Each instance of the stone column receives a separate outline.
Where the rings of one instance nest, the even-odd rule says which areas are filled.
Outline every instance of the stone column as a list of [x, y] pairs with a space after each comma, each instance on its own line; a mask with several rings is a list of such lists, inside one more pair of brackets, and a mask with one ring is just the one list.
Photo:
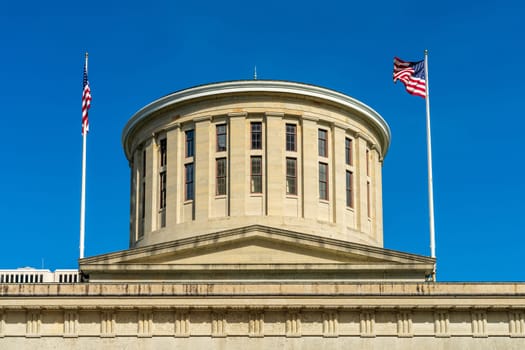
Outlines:
[[363, 138], [363, 135], [358, 133], [355, 138], [356, 156], [356, 172], [355, 176], [356, 192], [356, 201], [355, 205], [357, 224], [357, 229], [362, 232], [370, 233], [370, 226], [368, 214], [368, 200], [367, 185], [368, 181], [367, 168], [367, 155], [369, 155], [368, 149], [367, 140]]
[[382, 164], [383, 160], [381, 156], [381, 152], [377, 145], [374, 145], [372, 148], [374, 162], [373, 163], [373, 176], [372, 187], [374, 210], [374, 226], [373, 234], [378, 246], [383, 247], [383, 228], [382, 205]]
[[303, 218], [316, 220], [319, 200], [318, 167], [317, 131], [317, 118], [310, 116], [304, 115], [302, 122], [302, 132], [301, 136], [302, 150], [301, 162], [302, 170], [302, 180]]
[[346, 135], [344, 126], [340, 125], [335, 125], [332, 127], [333, 143], [332, 162], [333, 186], [331, 186], [332, 195], [330, 198], [334, 199], [332, 204], [333, 222], [336, 223], [343, 233], [346, 229], [346, 182], [345, 146], [345, 141]]
[[180, 179], [181, 175], [180, 171], [181, 167], [179, 166], [181, 158], [180, 135], [181, 135], [180, 126], [176, 125], [174, 129], [168, 131], [166, 135], [167, 141], [167, 175], [166, 192], [167, 190], [166, 199], [166, 227], [170, 228], [180, 222], [180, 211], [181, 203], [183, 199], [181, 195], [183, 192]]
[[150, 234], [152, 230], [153, 224], [153, 218], [156, 218], [156, 209], [154, 205], [155, 203], [154, 199], [155, 197], [154, 185], [156, 177], [156, 170], [154, 160], [154, 151], [156, 148], [153, 141], [150, 139], [146, 144], [144, 148], [146, 159], [145, 187], [145, 207], [144, 230], [144, 237]]
[[211, 122], [209, 117], [202, 118], [195, 118], [195, 145], [194, 168], [194, 194], [195, 220], [208, 220], [209, 216], [210, 200], [212, 193], [210, 193], [210, 176], [215, 176], [210, 168], [212, 156], [210, 145], [212, 141], [212, 137], [210, 134], [210, 124]]
[[228, 148], [229, 154], [229, 167], [228, 172], [229, 190], [230, 216], [240, 216], [244, 215], [245, 209], [245, 199], [246, 193], [249, 193], [248, 182], [249, 184], [249, 170], [246, 163], [246, 155], [249, 148], [248, 134], [246, 123], [246, 113], [229, 113], [230, 121], [230, 135], [235, 135], [235, 137], [229, 137], [230, 144]]
[[286, 180], [285, 157], [284, 151], [285, 147], [285, 127], [282, 121], [284, 113], [266, 113], [266, 132], [264, 133], [266, 138], [265, 159], [264, 165], [266, 170], [266, 191], [267, 195], [266, 204], [266, 215], [283, 216], [283, 203], [286, 190], [285, 185]]

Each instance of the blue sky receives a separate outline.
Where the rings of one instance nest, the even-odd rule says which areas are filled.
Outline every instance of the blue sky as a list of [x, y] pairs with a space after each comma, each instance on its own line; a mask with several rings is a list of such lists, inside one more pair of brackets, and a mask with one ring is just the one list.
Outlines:
[[90, 53], [89, 76], [93, 95], [88, 142], [86, 257], [128, 248], [129, 196], [129, 169], [120, 143], [121, 131], [128, 118], [142, 106], [170, 92], [209, 82], [252, 78], [255, 64], [260, 79], [293, 80], [327, 87], [357, 98], [378, 111], [392, 127], [392, 144], [383, 166], [384, 234], [386, 248], [429, 255], [425, 121], [424, 99], [406, 94], [401, 84], [392, 84], [392, 56], [408, 60], [422, 60], [425, 47], [429, 50], [438, 276], [439, 281], [524, 281], [525, 230], [522, 225], [525, 191], [523, 180], [522, 132], [525, 122], [521, 95], [525, 90], [524, 7], [520, 1], [435, 2], [391, 1], [209, 1], [152, 1], [93, 2], [85, 3], [67, 1], [7, 3], [0, 4], [0, 40], [4, 52], [0, 56], [0, 134], [0, 174], [1, 268], [21, 267], [76, 268], [78, 255], [81, 159], [80, 108], [83, 57], [86, 50]]

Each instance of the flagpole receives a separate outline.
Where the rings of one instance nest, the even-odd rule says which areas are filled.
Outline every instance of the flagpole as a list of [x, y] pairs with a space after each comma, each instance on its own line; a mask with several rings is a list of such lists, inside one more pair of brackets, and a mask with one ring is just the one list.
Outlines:
[[[79, 255], [80, 259], [84, 259], [84, 247], [85, 225], [85, 203], [86, 171], [86, 146], [88, 121], [84, 119], [82, 127], [83, 140], [82, 157], [82, 169], [81, 192], [81, 201], [80, 224], [80, 251]], [[88, 67], [88, 54], [86, 51], [85, 56], [85, 69], [87, 75]]]
[[[428, 177], [428, 187], [429, 215], [430, 237], [430, 243], [431, 257], [435, 259], [436, 258], [435, 247], [435, 235], [434, 212], [433, 186], [432, 163], [431, 137], [430, 116], [430, 100], [428, 70], [428, 50], [424, 50], [425, 75], [426, 89], [426, 122], [427, 144]], [[432, 281], [436, 282], [436, 263], [434, 263], [432, 275]]]

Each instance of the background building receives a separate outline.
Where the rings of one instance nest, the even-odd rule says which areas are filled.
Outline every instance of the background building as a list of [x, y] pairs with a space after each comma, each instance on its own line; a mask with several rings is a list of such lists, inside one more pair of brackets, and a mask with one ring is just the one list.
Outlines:
[[179, 91], [152, 102], [132, 116], [123, 132], [123, 146], [131, 167], [130, 249], [79, 260], [84, 283], [4, 284], [0, 291], [0, 342], [11, 348], [32, 344], [45, 348], [70, 345], [85, 348], [107, 346], [132, 348], [306, 348], [408, 348], [519, 349], [525, 345], [525, 283], [475, 284], [426, 282], [434, 264], [434, 259], [383, 248], [381, 166], [390, 142], [390, 128], [376, 111], [349, 96], [324, 88], [292, 82], [251, 80], [210, 84]]

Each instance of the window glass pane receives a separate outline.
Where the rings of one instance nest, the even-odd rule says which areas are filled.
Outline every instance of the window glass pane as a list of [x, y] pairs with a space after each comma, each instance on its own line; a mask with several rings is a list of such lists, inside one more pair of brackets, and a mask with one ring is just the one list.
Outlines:
[[216, 160], [217, 164], [217, 168], [216, 183], [217, 183], [216, 192], [217, 195], [225, 195], [226, 193], [226, 179], [227, 181], [226, 172], [226, 158], [220, 158]]
[[296, 151], [296, 125], [294, 124], [286, 124], [286, 150], [289, 151]]
[[193, 157], [194, 155], [194, 130], [190, 130], [186, 131], [186, 157]]
[[347, 165], [352, 165], [352, 144], [351, 139], [346, 138], [345, 141], [345, 161]]
[[162, 167], [166, 166], [167, 162], [167, 143], [165, 138], [160, 140], [159, 150], [160, 166]]
[[227, 125], [223, 124], [221, 125], [217, 125], [217, 152], [226, 151], [227, 139], [226, 135], [227, 136], [226, 126]]
[[293, 194], [293, 195], [297, 194], [296, 177], [296, 159], [294, 158], [287, 158], [286, 161], [286, 188], [287, 194]]
[[159, 207], [160, 209], [164, 209], [166, 205], [166, 172], [164, 171], [159, 174], [160, 178], [160, 200]]
[[257, 156], [258, 157], [251, 157], [251, 192], [254, 193], [262, 193], [262, 158]]
[[190, 163], [185, 165], [185, 176], [186, 174], [185, 181], [185, 185], [186, 183], [185, 190], [186, 200], [190, 200], [194, 199], [194, 190], [193, 186], [194, 176], [193, 167], [193, 163]]
[[142, 156], [142, 177], [145, 177], [146, 175], [146, 150], [144, 150]]
[[348, 171], [346, 171], [346, 206], [349, 207], [353, 207], [353, 193], [352, 195], [353, 189], [353, 183], [352, 185], [353, 180], [353, 176], [352, 172]]
[[323, 200], [328, 200], [328, 183], [327, 179], [328, 179], [327, 173], [328, 171], [327, 164], [323, 163], [319, 163], [319, 198]]
[[327, 131], [325, 130], [319, 129], [318, 132], [318, 152], [319, 156], [327, 157]]
[[251, 149], [262, 149], [262, 123], [260, 122], [252, 122], [251, 125]]
[[370, 154], [368, 148], [366, 151], [366, 175], [369, 176], [370, 174]]

